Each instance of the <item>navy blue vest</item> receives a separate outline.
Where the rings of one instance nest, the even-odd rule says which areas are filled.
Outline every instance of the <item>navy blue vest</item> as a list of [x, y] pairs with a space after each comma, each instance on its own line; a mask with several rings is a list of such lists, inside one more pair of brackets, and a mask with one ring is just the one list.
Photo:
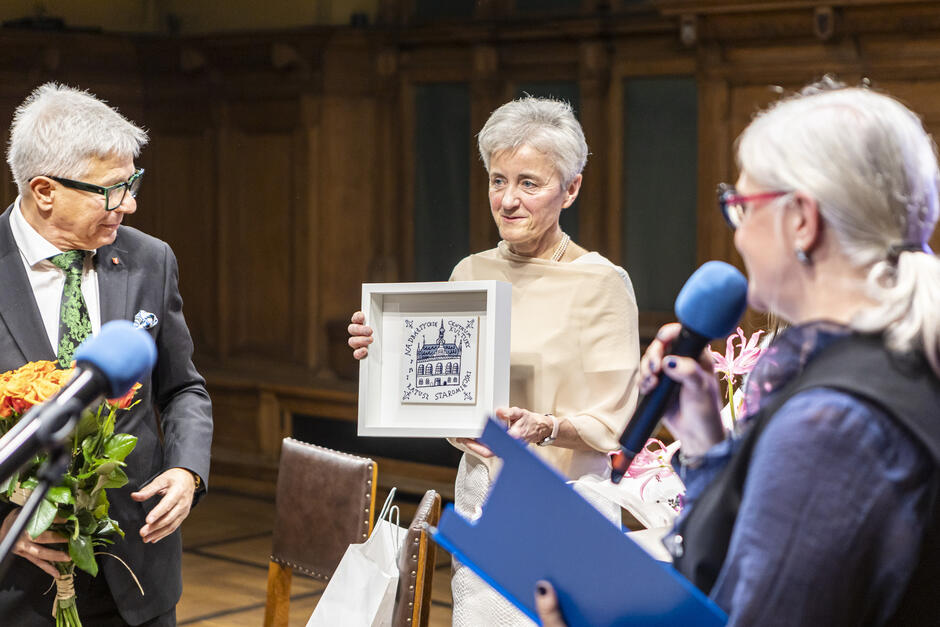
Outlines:
[[940, 423], [940, 383], [922, 355], [899, 356], [886, 350], [880, 336], [851, 335], [823, 349], [805, 366], [804, 370], [750, 420], [750, 426], [734, 456], [698, 499], [678, 530], [682, 538], [682, 554], [675, 559], [675, 567], [707, 594], [713, 587], [724, 561], [743, 494], [748, 467], [756, 442], [779, 408], [791, 397], [806, 389], [823, 387], [841, 390], [881, 409], [907, 430], [922, 445], [935, 462], [935, 470], [931, 478], [932, 518], [928, 524], [921, 551], [921, 559], [891, 624], [902, 625], [940, 624], [940, 594], [936, 591], [940, 576]]

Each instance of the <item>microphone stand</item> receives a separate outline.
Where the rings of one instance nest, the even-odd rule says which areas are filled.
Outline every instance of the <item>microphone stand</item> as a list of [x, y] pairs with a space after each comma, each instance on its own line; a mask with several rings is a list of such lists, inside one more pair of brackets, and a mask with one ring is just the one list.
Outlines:
[[0, 583], [4, 578], [12, 560], [12, 549], [51, 487], [59, 482], [71, 463], [71, 448], [66, 445], [67, 439], [77, 425], [78, 419], [85, 405], [73, 397], [67, 400], [66, 411], [57, 417], [67, 416], [63, 425], [61, 420], [53, 420], [51, 415], [44, 418], [41, 413], [14, 433], [20, 423], [0, 440], [0, 479], [4, 480], [16, 472], [39, 452], [45, 450], [50, 455], [37, 473], [38, 483], [5, 536], [0, 543]]
[[0, 582], [4, 579], [13, 557], [12, 549], [35, 513], [51, 487], [59, 482], [71, 463], [71, 450], [60, 441], [48, 447], [49, 455], [47, 460], [40, 468], [37, 474], [38, 483], [27, 500], [21, 508], [18, 515], [0, 544]]

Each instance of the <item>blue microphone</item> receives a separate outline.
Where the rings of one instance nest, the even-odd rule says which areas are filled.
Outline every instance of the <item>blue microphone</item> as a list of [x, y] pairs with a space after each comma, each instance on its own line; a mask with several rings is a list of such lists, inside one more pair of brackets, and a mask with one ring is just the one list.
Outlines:
[[116, 398], [124, 395], [134, 384], [149, 375], [156, 361], [157, 353], [154, 341], [146, 331], [136, 328], [130, 321], [112, 321], [103, 325], [97, 336], [87, 338], [75, 352], [76, 365], [73, 377], [48, 401], [29, 410], [13, 428], [0, 439], [0, 478], [6, 478], [44, 449], [69, 436], [75, 420], [85, 408], [103, 398]]
[[115, 398], [124, 395], [134, 384], [149, 375], [156, 361], [157, 353], [155, 343], [148, 333], [127, 320], [115, 320], [102, 325], [99, 335], [86, 339], [75, 352], [76, 370], [94, 369], [103, 377], [103, 386], [101, 393], [107, 398]]
[[[697, 358], [712, 339], [726, 336], [733, 332], [747, 305], [747, 280], [735, 267], [721, 261], [709, 261], [704, 264], [688, 279], [676, 299], [675, 312], [678, 320], [682, 326], [679, 336], [668, 349], [668, 353], [679, 356]], [[678, 384], [663, 373], [656, 387], [643, 397], [620, 439], [621, 452], [613, 457], [612, 482], [619, 483], [633, 459], [643, 448], [678, 391]]]

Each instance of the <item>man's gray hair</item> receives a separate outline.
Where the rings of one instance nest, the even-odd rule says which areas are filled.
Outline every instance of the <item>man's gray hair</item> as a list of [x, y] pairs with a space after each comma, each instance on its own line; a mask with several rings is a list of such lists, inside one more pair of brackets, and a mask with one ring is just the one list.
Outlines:
[[11, 128], [7, 159], [20, 194], [26, 195], [30, 178], [43, 175], [79, 179], [85, 174], [89, 159], [113, 156], [136, 158], [148, 140], [147, 133], [89, 92], [50, 82], [35, 89], [15, 111]]
[[842, 250], [855, 267], [868, 269], [868, 286], [872, 296], [880, 305], [863, 311], [851, 325], [860, 331], [884, 331], [890, 347], [903, 352], [919, 346], [940, 375], [940, 260], [932, 254], [927, 243], [938, 221], [940, 176], [935, 146], [919, 118], [899, 101], [868, 88], [847, 88], [829, 81], [808, 86], [801, 94], [780, 102], [759, 115], [740, 136], [737, 153], [739, 166], [753, 182], [770, 190], [805, 191], [817, 200], [820, 212]]
[[517, 150], [525, 144], [549, 156], [564, 186], [569, 185], [585, 166], [588, 154], [588, 147], [580, 124], [575, 117], [570, 104], [557, 100], [527, 96], [502, 105], [493, 112], [478, 135], [479, 152], [488, 173], [490, 168], [490, 160], [496, 152]]

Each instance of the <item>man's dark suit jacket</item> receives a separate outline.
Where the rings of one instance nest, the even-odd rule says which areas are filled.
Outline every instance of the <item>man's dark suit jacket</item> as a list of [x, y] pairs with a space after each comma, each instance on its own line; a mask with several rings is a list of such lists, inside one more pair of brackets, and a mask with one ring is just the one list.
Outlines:
[[[138, 437], [136, 448], [126, 460], [129, 485], [109, 492], [110, 512], [127, 535], [105, 550], [123, 559], [133, 570], [146, 593], [143, 597], [125, 568], [114, 557], [98, 556], [99, 576], [105, 576], [123, 618], [133, 626], [169, 611], [178, 602], [181, 592], [181, 540], [179, 530], [155, 544], [143, 544], [139, 532], [148, 513], [159, 501], [159, 495], [142, 504], [132, 500], [130, 496], [164, 470], [181, 466], [208, 480], [212, 422], [210, 400], [202, 378], [192, 363], [193, 344], [183, 316], [176, 259], [168, 244], [125, 225], [120, 227], [114, 244], [98, 249], [96, 257], [102, 323], [117, 319], [131, 320], [141, 310], [155, 314], [159, 322], [149, 330], [158, 348], [158, 359], [154, 370], [136, 395], [142, 401], [130, 411], [119, 413], [116, 429]], [[11, 206], [0, 217], [0, 372], [17, 368], [29, 361], [55, 359], [10, 224]], [[37, 616], [50, 617], [54, 591], [44, 595], [52, 581], [48, 574], [19, 556], [0, 585], [0, 625], [34, 625]], [[0, 505], [0, 517], [5, 516], [10, 507]], [[77, 602], [81, 616], [81, 597]]]

